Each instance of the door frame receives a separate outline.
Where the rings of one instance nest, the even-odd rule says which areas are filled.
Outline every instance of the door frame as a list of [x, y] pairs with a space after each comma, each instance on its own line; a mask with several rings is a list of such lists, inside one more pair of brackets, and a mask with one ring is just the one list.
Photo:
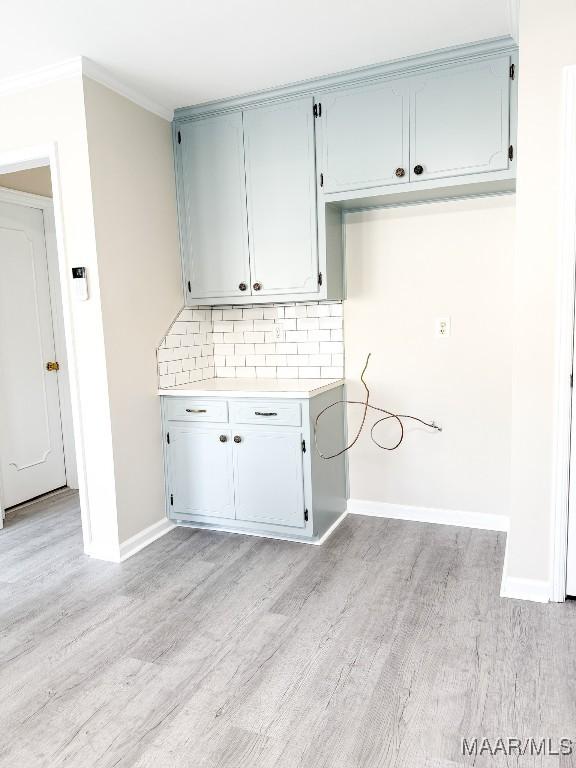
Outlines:
[[[566, 597], [568, 538], [568, 521], [570, 497], [570, 470], [572, 462], [576, 465], [576, 420], [571, 418], [576, 409], [575, 388], [570, 384], [574, 366], [576, 291], [576, 140], [576, 64], [564, 67], [562, 87], [562, 114], [560, 146], [561, 179], [559, 205], [558, 267], [556, 292], [557, 306], [556, 331], [556, 363], [554, 391], [555, 408], [553, 430], [552, 529], [550, 540], [550, 599], [555, 602], [563, 602]], [[575, 450], [571, 450], [574, 432]]]
[[[80, 504], [84, 551], [88, 551], [92, 540], [92, 530], [87, 491], [88, 485], [84, 459], [85, 445], [81, 417], [78, 367], [73, 335], [74, 323], [68, 277], [68, 266], [65, 247], [63, 210], [60, 189], [60, 171], [57, 144], [53, 142], [26, 148], [0, 153], [0, 172], [9, 173], [46, 166], [50, 168], [53, 197], [50, 202], [53, 214], [53, 231], [47, 235], [47, 242], [51, 237], [51, 245], [56, 251], [57, 259], [58, 283], [61, 293], [61, 298], [64, 344], [69, 375], [69, 382], [71, 421]], [[0, 487], [0, 516], [3, 512]]]
[[[70, 396], [70, 387], [62, 304], [62, 294], [58, 269], [58, 255], [55, 232], [53, 203], [51, 198], [2, 187], [0, 175], [0, 203], [5, 203], [42, 210], [47, 260], [49, 291], [56, 358], [60, 363], [61, 367], [57, 378], [61, 424], [63, 442], [66, 482], [69, 487], [77, 490], [78, 484]], [[0, 488], [0, 507], [2, 504], [2, 493]]]

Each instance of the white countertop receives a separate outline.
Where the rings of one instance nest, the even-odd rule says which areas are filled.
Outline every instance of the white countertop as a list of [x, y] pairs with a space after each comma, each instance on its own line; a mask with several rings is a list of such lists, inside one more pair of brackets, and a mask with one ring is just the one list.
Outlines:
[[253, 397], [292, 398], [296, 399], [309, 398], [344, 384], [344, 379], [333, 380], [319, 379], [221, 378], [215, 378], [188, 384], [184, 384], [168, 388], [159, 388], [158, 395], [165, 396], [225, 397]]

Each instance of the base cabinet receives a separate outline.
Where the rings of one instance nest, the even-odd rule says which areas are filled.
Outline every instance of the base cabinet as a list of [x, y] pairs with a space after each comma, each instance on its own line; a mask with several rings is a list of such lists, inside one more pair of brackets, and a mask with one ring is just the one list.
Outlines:
[[[314, 421], [317, 413], [328, 404], [344, 398], [341, 386], [309, 399], [262, 400], [250, 399], [211, 400], [211, 408], [192, 397], [163, 396], [162, 401], [167, 509], [168, 517], [178, 523], [308, 541], [318, 541], [346, 510], [346, 465], [344, 456], [330, 463], [323, 461], [313, 447]], [[344, 447], [344, 416], [341, 412], [327, 426], [331, 447]], [[220, 417], [220, 423], [207, 420]]]

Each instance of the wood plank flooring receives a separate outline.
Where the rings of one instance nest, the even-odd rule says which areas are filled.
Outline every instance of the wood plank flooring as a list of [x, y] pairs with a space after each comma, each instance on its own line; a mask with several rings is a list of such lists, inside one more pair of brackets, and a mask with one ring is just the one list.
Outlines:
[[504, 547], [504, 534], [350, 516], [322, 547], [178, 528], [121, 565], [100, 562], [83, 556], [77, 495], [69, 492], [19, 510], [0, 533], [0, 766], [14, 768], [383, 768], [456, 768], [460, 766], [575, 766], [575, 756], [469, 757], [461, 755], [461, 738], [573, 738], [576, 742], [576, 604], [540, 605], [498, 598]]

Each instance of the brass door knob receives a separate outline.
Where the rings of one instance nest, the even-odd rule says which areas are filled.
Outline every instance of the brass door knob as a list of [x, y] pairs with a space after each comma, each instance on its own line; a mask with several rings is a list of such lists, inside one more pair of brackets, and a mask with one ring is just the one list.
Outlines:
[[422, 165], [416, 165], [414, 168], [414, 172], [416, 175], [420, 175], [422, 174], [424, 170]]
[[220, 442], [225, 443], [227, 442], [228, 438], [226, 435], [223, 434], [219, 436], [219, 438]]
[[255, 282], [253, 285], [253, 289], [256, 291], [257, 291], [261, 290], [262, 286], [263, 285], [259, 282]]
[[242, 439], [241, 436], [237, 435], [235, 435], [234, 438], [234, 442], [236, 443], [240, 443]]
[[46, 363], [46, 370], [55, 372], [59, 371], [60, 367], [58, 362], [53, 362], [51, 361]]
[[241, 282], [238, 287], [240, 291], [246, 291], [247, 289], [247, 285], [245, 282]]
[[405, 176], [405, 169], [401, 167], [400, 167], [396, 169], [395, 173], [396, 177], [401, 178]]

